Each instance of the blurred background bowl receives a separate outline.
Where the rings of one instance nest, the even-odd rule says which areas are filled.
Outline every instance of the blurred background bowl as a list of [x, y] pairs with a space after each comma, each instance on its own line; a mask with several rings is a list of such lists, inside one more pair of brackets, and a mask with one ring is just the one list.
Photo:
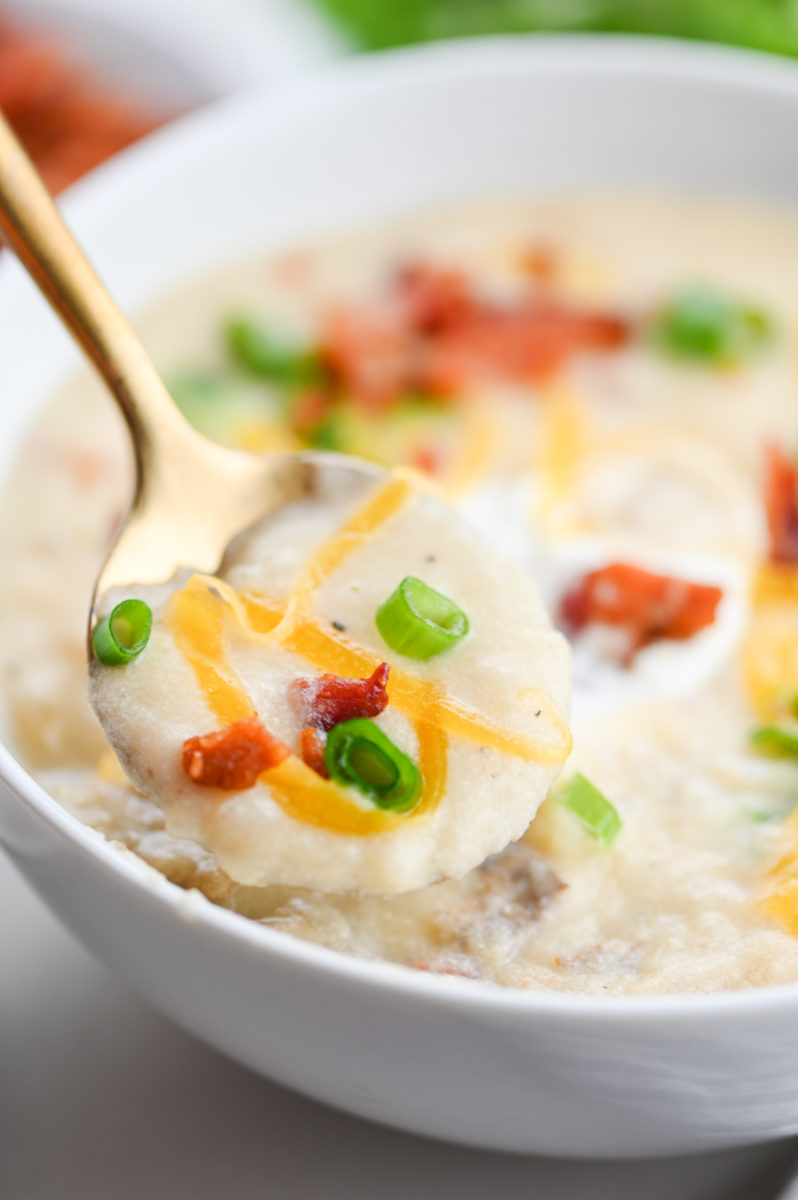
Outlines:
[[276, 83], [300, 71], [310, 70], [341, 51], [345, 38], [315, 6], [302, 0], [139, 0], [126, 5], [115, 0], [1, 0], [0, 15], [33, 32], [58, 40], [75, 60], [101, 82], [126, 89], [147, 103], [165, 110], [186, 110], [231, 93]]

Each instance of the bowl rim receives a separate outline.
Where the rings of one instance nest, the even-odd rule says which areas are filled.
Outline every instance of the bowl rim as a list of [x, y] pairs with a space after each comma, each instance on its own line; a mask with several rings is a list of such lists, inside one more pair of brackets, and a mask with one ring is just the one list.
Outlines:
[[[105, 196], [145, 169], [152, 178], [170, 160], [175, 148], [190, 155], [199, 152], [207, 131], [220, 124], [281, 121], [283, 114], [318, 106], [326, 95], [381, 91], [428, 78], [453, 78], [488, 71], [534, 70], [543, 74], [570, 71], [610, 77], [662, 76], [741, 90], [770, 92], [798, 106], [798, 65], [767, 53], [717, 45], [631, 35], [564, 34], [474, 38], [385, 51], [335, 62], [310, 78], [300, 77], [281, 86], [228, 97], [171, 123], [109, 161], [67, 191], [63, 207], [69, 221], [78, 216], [83, 224], [108, 208]], [[798, 982], [717, 992], [601, 996], [503, 987], [477, 980], [428, 973], [394, 963], [361, 958], [304, 941], [217, 905], [198, 893], [181, 888], [68, 812], [29, 774], [4, 743], [0, 741], [0, 780], [18, 801], [106, 876], [145, 902], [160, 904], [164, 917], [206, 926], [210, 935], [282, 961], [283, 965], [313, 970], [355, 986], [437, 1006], [554, 1018], [570, 1025], [587, 1019], [626, 1029], [664, 1019], [694, 1028], [697, 1017], [705, 1025], [791, 1013], [798, 1005]], [[23, 278], [19, 265], [9, 261], [0, 268], [0, 289]]]

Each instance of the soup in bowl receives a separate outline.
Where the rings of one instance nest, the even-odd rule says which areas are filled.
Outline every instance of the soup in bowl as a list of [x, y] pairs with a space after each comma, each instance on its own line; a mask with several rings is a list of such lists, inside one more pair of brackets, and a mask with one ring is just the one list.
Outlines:
[[[536, 582], [573, 649], [573, 752], [526, 833], [476, 866], [452, 855], [441, 882], [341, 886], [346, 873], [325, 862], [326, 891], [274, 882], [219, 852], [219, 825], [247, 788], [200, 794], [185, 734], [207, 734], [158, 717], [156, 752], [181, 779], [181, 817], [122, 773], [88, 704], [85, 629], [91, 584], [131, 491], [130, 451], [112, 405], [74, 360], [12, 263], [0, 281], [5, 387], [3, 550], [4, 841], [27, 875], [86, 942], [181, 1023], [257, 1069], [352, 1111], [411, 1129], [487, 1146], [576, 1154], [647, 1154], [775, 1137], [794, 1130], [790, 1035], [798, 976], [792, 811], [798, 792], [796, 713], [798, 490], [792, 261], [798, 248], [797, 181], [778, 149], [798, 99], [791, 69], [732, 54], [673, 46], [539, 41], [444, 48], [357, 64], [283, 97], [232, 103], [158, 136], [75, 191], [68, 214], [117, 297], [132, 312], [182, 411], [208, 436], [250, 450], [340, 450], [421, 475]], [[342, 585], [327, 616], [329, 653], [307, 664], [340, 682], [354, 641], [384, 659], [388, 707], [368, 716], [396, 737], [391, 694], [408, 658], [368, 622]], [[94, 701], [113, 693], [118, 711], [135, 679], [138, 725], [158, 676], [137, 660], [95, 669]], [[471, 709], [510, 677], [509, 659], [479, 646]], [[241, 551], [216, 586], [266, 604], [268, 588]], [[523, 644], [530, 616], [508, 591], [493, 643]], [[306, 726], [328, 746], [335, 731], [312, 706], [280, 727], [287, 743]], [[438, 543], [413, 560], [415, 587], [441, 586]], [[478, 777], [473, 737], [466, 760], [450, 720], [449, 769]], [[423, 789], [395, 826], [409, 831], [424, 818]], [[389, 544], [378, 558], [386, 597], [394, 587]], [[480, 775], [475, 801], [500, 805]]]

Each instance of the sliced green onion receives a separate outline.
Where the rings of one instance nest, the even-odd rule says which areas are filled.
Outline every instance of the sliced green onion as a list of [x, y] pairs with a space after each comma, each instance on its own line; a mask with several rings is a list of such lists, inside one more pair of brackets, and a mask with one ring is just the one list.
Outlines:
[[314, 351], [304, 348], [286, 346], [275, 339], [267, 329], [258, 322], [245, 318], [235, 318], [226, 323], [225, 338], [228, 349], [234, 360], [249, 372], [263, 379], [288, 386], [304, 386], [318, 381], [322, 373], [319, 357]]
[[380, 808], [397, 812], [407, 812], [415, 806], [421, 793], [422, 779], [417, 766], [370, 719], [358, 718], [337, 724], [328, 733], [325, 748], [325, 764], [331, 779], [345, 786], [353, 786]]
[[152, 627], [152, 611], [144, 601], [130, 598], [117, 604], [109, 615], [99, 620], [92, 633], [92, 645], [94, 653], [99, 661], [107, 665], [120, 665], [131, 661], [143, 651], [149, 640]]
[[755, 728], [751, 733], [750, 739], [753, 746], [764, 753], [780, 757], [798, 757], [798, 726], [766, 725]]
[[378, 609], [375, 618], [377, 627], [386, 644], [397, 652], [411, 658], [426, 660], [452, 647], [466, 636], [469, 630], [469, 619], [456, 603], [414, 576], [406, 576], [395, 590]]
[[556, 797], [558, 803], [569, 810], [593, 836], [606, 846], [611, 845], [621, 828], [622, 823], [619, 815], [612, 803], [581, 773], [575, 773], [560, 789]]
[[740, 303], [722, 293], [709, 288], [696, 287], [681, 292], [659, 313], [653, 328], [654, 341], [667, 353], [674, 357], [697, 360], [718, 364], [732, 364], [750, 357], [772, 334], [772, 324], [767, 315], [760, 310]]

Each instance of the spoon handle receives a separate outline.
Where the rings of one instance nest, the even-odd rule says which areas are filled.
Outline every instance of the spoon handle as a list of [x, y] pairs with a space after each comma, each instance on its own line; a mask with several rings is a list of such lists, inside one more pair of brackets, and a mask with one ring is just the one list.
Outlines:
[[189, 434], [189, 428], [174, 405], [144, 347], [104, 287], [64, 223], [50, 193], [5, 119], [0, 113], [0, 233], [101, 375], [113, 394], [130, 429], [134, 447], [139, 489], [167, 430]]

